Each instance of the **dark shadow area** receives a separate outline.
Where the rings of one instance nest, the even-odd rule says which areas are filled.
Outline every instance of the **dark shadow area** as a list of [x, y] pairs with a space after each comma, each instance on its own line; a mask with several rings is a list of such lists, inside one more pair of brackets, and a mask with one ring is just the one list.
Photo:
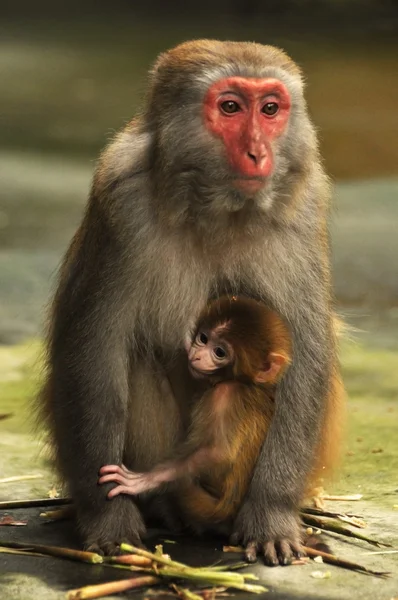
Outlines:
[[[15, 574], [39, 578], [53, 589], [61, 592], [84, 586], [128, 578], [135, 575], [130, 572], [99, 565], [88, 565], [73, 561], [48, 557], [34, 557], [0, 554], [0, 583], [7, 584]], [[1, 527], [0, 532], [0, 543], [13, 541], [25, 544], [28, 549], [30, 543], [59, 546], [79, 549], [79, 545], [70, 521], [50, 523], [39, 517], [41, 509], [19, 509], [13, 511], [13, 516], [19, 519], [28, 521], [27, 527]], [[195, 566], [206, 566], [220, 561], [232, 565], [242, 558], [238, 555], [222, 553], [222, 546], [225, 541], [220, 538], [211, 538], [201, 539], [181, 536], [177, 538], [163, 531], [153, 529], [148, 532], [146, 542], [151, 549], [157, 544], [163, 544], [165, 552], [170, 553], [173, 559]], [[281, 594], [270, 587], [267, 593], [255, 597], [271, 600], [305, 600], [306, 594], [294, 595]], [[254, 597], [250, 594], [238, 592], [238, 597], [244, 599]], [[145, 593], [135, 592], [134, 597], [145, 597]], [[164, 541], [170, 539], [176, 542], [172, 544]], [[328, 598], [319, 594], [319, 600]], [[266, 571], [262, 571], [266, 579]]]

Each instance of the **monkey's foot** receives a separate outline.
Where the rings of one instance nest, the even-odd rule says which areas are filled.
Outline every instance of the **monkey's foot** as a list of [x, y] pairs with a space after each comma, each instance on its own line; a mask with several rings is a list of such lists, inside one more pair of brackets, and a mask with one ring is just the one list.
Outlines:
[[305, 552], [302, 546], [300, 531], [297, 518], [294, 513], [290, 514], [280, 511], [266, 511], [267, 518], [260, 518], [258, 509], [253, 511], [250, 506], [244, 504], [241, 509], [234, 524], [234, 530], [230, 539], [232, 545], [242, 544], [244, 546], [245, 558], [248, 562], [252, 563], [256, 561], [259, 555], [263, 557], [265, 564], [270, 566], [289, 565], [293, 559], [305, 556]]
[[264, 557], [264, 561], [268, 566], [289, 565], [294, 558], [299, 558], [306, 555], [299, 541], [294, 541], [286, 539], [283, 539], [278, 541], [259, 542], [254, 540], [247, 543], [245, 549], [245, 558], [248, 562], [252, 563], [256, 561], [259, 554]]
[[96, 512], [85, 512], [77, 511], [77, 524], [84, 541], [84, 549], [106, 555], [114, 555], [120, 553], [120, 543], [127, 543], [135, 546], [144, 547], [141, 539], [145, 534], [145, 525], [138, 509], [131, 498], [120, 496], [110, 501], [104, 501], [100, 511]]

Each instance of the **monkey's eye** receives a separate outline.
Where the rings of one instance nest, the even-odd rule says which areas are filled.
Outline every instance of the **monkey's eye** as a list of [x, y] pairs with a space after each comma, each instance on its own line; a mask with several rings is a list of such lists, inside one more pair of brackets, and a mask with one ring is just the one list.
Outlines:
[[208, 338], [206, 334], [202, 332], [198, 334], [198, 339], [201, 344], [206, 345], [208, 341]]
[[277, 113], [279, 109], [279, 105], [275, 102], [267, 102], [262, 108], [262, 112], [268, 116], [273, 116]]
[[222, 111], [227, 114], [232, 114], [240, 111], [241, 109], [239, 105], [236, 101], [229, 100], [222, 102], [221, 105], [220, 104]]
[[219, 359], [224, 359], [226, 356], [226, 351], [221, 347], [216, 347], [214, 350], [214, 352], [215, 356]]

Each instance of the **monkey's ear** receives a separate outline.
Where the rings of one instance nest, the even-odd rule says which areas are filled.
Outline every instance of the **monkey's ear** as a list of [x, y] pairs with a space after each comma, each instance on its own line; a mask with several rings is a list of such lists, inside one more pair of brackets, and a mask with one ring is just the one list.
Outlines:
[[287, 365], [288, 361], [287, 357], [282, 354], [274, 352], [270, 352], [267, 363], [265, 369], [257, 372], [254, 379], [256, 383], [274, 383], [279, 377]]

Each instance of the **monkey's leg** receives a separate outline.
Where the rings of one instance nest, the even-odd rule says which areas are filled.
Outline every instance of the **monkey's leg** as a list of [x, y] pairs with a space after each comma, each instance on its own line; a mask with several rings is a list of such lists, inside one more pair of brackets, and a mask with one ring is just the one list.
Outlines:
[[130, 388], [130, 408], [128, 418], [123, 463], [128, 470], [135, 472], [142, 472], [150, 470], [163, 461], [169, 458], [176, 445], [183, 437], [182, 408], [177, 402], [164, 369], [158, 362], [142, 361], [135, 365]]
[[[131, 389], [131, 408], [128, 423], [123, 462], [127, 469], [134, 472], [143, 472], [146, 476], [149, 471], [169, 458], [175, 451], [186, 435], [186, 424], [182, 417], [187, 408], [176, 401], [175, 396], [165, 372], [159, 363], [147, 364], [141, 363], [136, 365], [133, 383]], [[171, 491], [163, 488], [139, 496], [139, 505], [143, 513], [145, 521], [150, 525], [154, 520], [158, 525], [159, 521], [169, 527], [170, 522], [176, 524], [171, 529], [181, 530], [180, 519], [174, 513], [176, 509], [176, 504]], [[110, 503], [115, 502], [118, 498], [114, 498]], [[109, 492], [110, 486], [100, 486], [107, 487]]]
[[[140, 363], [135, 364], [131, 377], [133, 381], [130, 387], [130, 401], [123, 457], [123, 461], [135, 471], [151, 469], [170, 454], [180, 435], [181, 424], [179, 408], [176, 403], [166, 376], [159, 364], [148, 361], [148, 364]], [[111, 504], [121, 499], [133, 505], [133, 499], [118, 494], [112, 494], [112, 501], [105, 504]], [[112, 547], [117, 547], [124, 537], [101, 548], [106, 552], [113, 552]], [[145, 496], [142, 496], [139, 503], [144, 515], [146, 515]], [[100, 487], [108, 488], [108, 499], [113, 490], [117, 490], [118, 486], [114, 487], [108, 484]], [[140, 493], [146, 490], [138, 490], [133, 493]], [[129, 473], [129, 469], [125, 466], [125, 473]], [[128, 522], [123, 524], [128, 528]], [[144, 478], [148, 473], [144, 473]]]

